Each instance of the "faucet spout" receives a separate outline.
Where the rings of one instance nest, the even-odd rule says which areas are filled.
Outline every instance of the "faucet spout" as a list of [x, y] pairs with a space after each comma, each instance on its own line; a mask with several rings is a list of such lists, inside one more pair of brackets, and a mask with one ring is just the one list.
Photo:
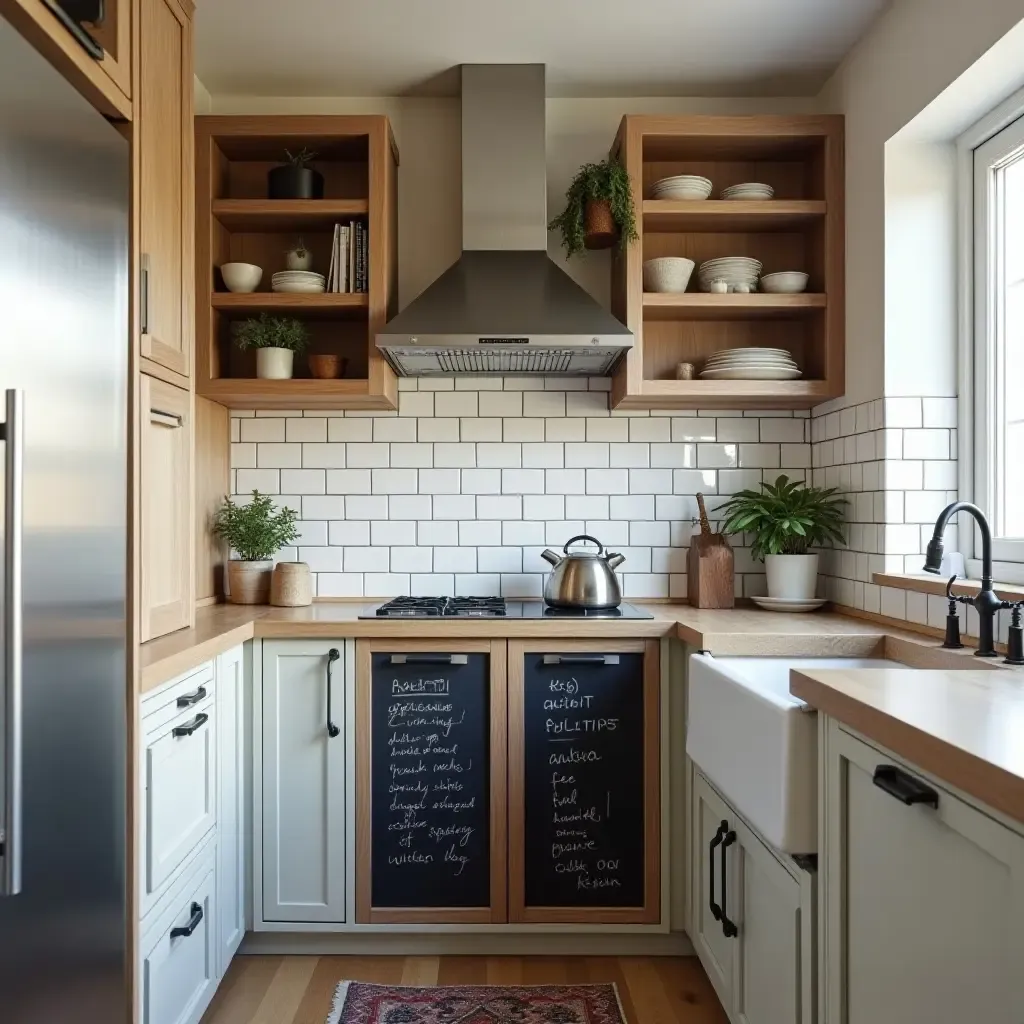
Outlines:
[[980, 592], [971, 602], [979, 614], [979, 645], [975, 654], [980, 657], [997, 657], [994, 642], [994, 627], [995, 615], [1001, 608], [1010, 606], [995, 595], [992, 577], [992, 539], [990, 526], [982, 510], [972, 503], [959, 501], [946, 506], [937, 518], [933, 535], [927, 546], [924, 571], [939, 574], [944, 550], [943, 535], [950, 519], [959, 512], [966, 512], [976, 520], [982, 540], [982, 580]]

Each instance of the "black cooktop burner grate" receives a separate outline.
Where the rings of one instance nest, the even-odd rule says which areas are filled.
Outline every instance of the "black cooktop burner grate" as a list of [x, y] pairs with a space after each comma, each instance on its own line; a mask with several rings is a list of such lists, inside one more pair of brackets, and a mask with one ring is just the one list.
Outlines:
[[377, 617], [405, 617], [409, 618], [430, 617], [475, 617], [480, 618], [501, 617], [506, 615], [506, 604], [504, 599], [499, 597], [422, 598], [416, 597], [399, 597], [379, 607], [376, 611]]

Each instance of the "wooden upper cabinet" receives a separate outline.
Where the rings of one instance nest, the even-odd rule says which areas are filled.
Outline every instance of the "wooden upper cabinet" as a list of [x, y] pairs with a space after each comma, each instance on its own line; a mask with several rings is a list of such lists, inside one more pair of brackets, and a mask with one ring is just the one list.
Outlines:
[[140, 71], [138, 105], [139, 128], [139, 182], [140, 320], [142, 356], [187, 378], [192, 368], [194, 272], [194, 235], [192, 26], [187, 14], [174, 0], [140, 0]]
[[143, 374], [140, 378], [138, 418], [141, 442], [140, 517], [141, 638], [143, 642], [190, 625], [192, 618], [192, 471], [193, 429], [192, 396], [189, 392]]

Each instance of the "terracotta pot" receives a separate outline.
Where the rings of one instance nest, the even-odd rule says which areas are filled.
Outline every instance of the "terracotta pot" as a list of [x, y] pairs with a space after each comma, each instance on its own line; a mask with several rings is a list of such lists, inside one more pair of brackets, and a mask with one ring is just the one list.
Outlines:
[[293, 374], [293, 361], [294, 353], [291, 349], [275, 348], [261, 348], [256, 351], [257, 371], [257, 379], [290, 379]]
[[585, 248], [594, 250], [609, 248], [615, 244], [618, 233], [609, 202], [605, 200], [588, 200], [585, 205], [584, 216]]
[[273, 565], [273, 561], [246, 561], [231, 559], [228, 563], [228, 598], [231, 603], [242, 604], [265, 604], [269, 602]]
[[343, 375], [345, 367], [347, 361], [339, 355], [332, 353], [328, 354], [308, 354], [307, 360], [311, 377], [318, 379], [336, 379]]
[[303, 562], [279, 562], [274, 569], [270, 593], [270, 604], [280, 607], [296, 607], [307, 606], [312, 603], [312, 584], [309, 566]]

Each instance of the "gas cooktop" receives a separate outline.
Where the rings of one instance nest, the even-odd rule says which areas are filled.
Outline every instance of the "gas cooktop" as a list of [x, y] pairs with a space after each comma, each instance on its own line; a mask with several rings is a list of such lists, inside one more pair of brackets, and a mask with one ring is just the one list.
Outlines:
[[618, 608], [598, 609], [564, 609], [548, 607], [541, 601], [510, 601], [497, 597], [424, 598], [419, 597], [399, 597], [378, 607], [374, 613], [360, 616], [365, 619], [380, 617], [393, 618], [429, 618], [433, 617], [542, 619], [551, 618], [642, 619], [654, 618], [651, 613], [628, 604], [622, 604]]

